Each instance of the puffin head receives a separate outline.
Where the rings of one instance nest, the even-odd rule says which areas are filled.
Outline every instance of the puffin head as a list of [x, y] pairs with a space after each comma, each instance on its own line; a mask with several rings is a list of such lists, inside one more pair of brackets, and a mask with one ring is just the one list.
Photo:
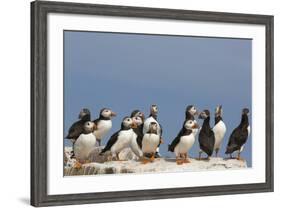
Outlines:
[[86, 108], [85, 108], [81, 109], [81, 110], [78, 117], [80, 119], [82, 119], [86, 117], [90, 116], [90, 110]]
[[132, 117], [133, 122], [138, 126], [142, 125], [143, 123], [143, 119], [139, 116], [136, 116]]
[[209, 117], [210, 117], [210, 113], [209, 110], [205, 110], [200, 113], [198, 118], [201, 119], [205, 119]]
[[97, 128], [97, 127], [95, 123], [91, 121], [86, 121], [88, 122], [85, 122], [83, 126], [84, 130], [85, 133], [89, 133], [94, 132]]
[[153, 104], [154, 105], [151, 105], [150, 111], [151, 115], [157, 115], [158, 113], [158, 109], [157, 105]]
[[186, 107], [186, 113], [190, 113], [192, 116], [193, 114], [193, 116], [198, 114], [198, 112], [194, 105], [190, 105]]
[[121, 125], [121, 129], [126, 129], [137, 128], [137, 124], [133, 121], [133, 119], [129, 117], [125, 117], [125, 119], [124, 117]]
[[184, 123], [184, 128], [187, 129], [192, 130], [200, 128], [199, 127], [199, 126], [196, 121], [197, 120], [186, 120]]
[[152, 133], [157, 134], [157, 131], [158, 127], [156, 122], [151, 122], [149, 125], [149, 132]]
[[100, 112], [100, 117], [107, 118], [107, 119], [111, 119], [111, 118], [116, 116], [116, 112], [115, 114], [111, 109], [107, 108], [103, 108]]
[[242, 113], [242, 115], [249, 115], [250, 113], [248, 108], [243, 108]]
[[143, 113], [139, 110], [134, 110], [131, 114], [131, 118], [136, 117], [140, 117], [142, 120], [143, 122], [145, 119], [144, 113]]
[[216, 107], [215, 112], [215, 117], [223, 116], [222, 115], [223, 111], [222, 110], [222, 105], [220, 105]]

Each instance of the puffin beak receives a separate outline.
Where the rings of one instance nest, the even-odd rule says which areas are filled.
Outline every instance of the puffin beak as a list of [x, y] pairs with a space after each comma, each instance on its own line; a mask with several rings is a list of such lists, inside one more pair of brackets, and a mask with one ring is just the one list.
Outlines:
[[132, 128], [134, 128], [134, 129], [138, 127], [136, 123], [134, 121], [132, 124]]
[[111, 116], [114, 117], [117, 115], [115, 112], [111, 112]]
[[194, 129], [199, 129], [199, 125], [196, 123], [191, 127]]

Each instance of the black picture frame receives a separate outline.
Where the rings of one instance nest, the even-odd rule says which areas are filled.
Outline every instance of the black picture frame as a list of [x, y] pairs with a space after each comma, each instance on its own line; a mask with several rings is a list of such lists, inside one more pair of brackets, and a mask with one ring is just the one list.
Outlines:
[[[230, 13], [200, 11], [178, 10], [121, 6], [57, 2], [38, 1], [31, 2], [31, 205], [36, 206], [66, 205], [73, 204], [98, 203], [157, 199], [216, 195], [267, 192], [272, 192], [274, 184], [273, 176], [274, 172], [273, 165], [273, 121], [274, 116], [273, 107], [274, 103], [273, 82], [273, 24], [274, 20], [273, 16], [267, 15], [261, 15]], [[183, 20], [220, 22], [250, 24], [264, 25], [266, 29], [266, 102], [266, 168], [265, 172], [266, 176], [266, 183], [261, 183], [234, 185], [210, 186], [187, 188], [177, 188], [128, 191], [93, 193], [69, 194], [63, 195], [47, 195], [47, 117], [48, 119], [47, 104], [48, 99], [47, 92], [47, 17], [48, 13], [75, 14], [98, 15], [118, 16], [148, 18]]]

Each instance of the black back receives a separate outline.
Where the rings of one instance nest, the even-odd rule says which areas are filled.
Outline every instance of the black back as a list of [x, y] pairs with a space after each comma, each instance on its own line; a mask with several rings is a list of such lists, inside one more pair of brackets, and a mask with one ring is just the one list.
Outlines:
[[119, 134], [121, 130], [120, 130], [116, 132], [115, 132], [110, 138], [107, 143], [104, 149], [102, 149], [101, 154], [107, 152], [105, 151], [109, 151], [114, 144], [115, 144], [118, 139]]
[[228, 144], [226, 150], [225, 154], [230, 154], [238, 150], [246, 143], [248, 136], [248, 129], [247, 129], [249, 125], [248, 116], [245, 114], [243, 114], [239, 126], [234, 129], [230, 136]]
[[81, 134], [83, 133], [84, 129], [83, 127], [85, 122], [89, 121], [91, 120], [91, 116], [87, 114], [88, 115], [83, 116], [80, 120], [72, 124], [68, 131], [68, 135], [65, 137], [68, 139], [72, 139], [76, 140], [80, 135]]
[[208, 156], [211, 156], [213, 152], [214, 149], [215, 139], [214, 133], [210, 126], [210, 117], [208, 116], [204, 121], [200, 132], [199, 133], [199, 139], [200, 149], [205, 152]]

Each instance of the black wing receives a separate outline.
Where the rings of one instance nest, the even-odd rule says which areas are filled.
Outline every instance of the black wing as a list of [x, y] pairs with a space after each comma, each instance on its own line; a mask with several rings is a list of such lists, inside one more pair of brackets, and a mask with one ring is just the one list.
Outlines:
[[114, 145], [118, 138], [119, 133], [121, 131], [119, 131], [115, 133], [114, 133], [110, 138], [105, 147], [101, 152], [101, 154], [106, 152], [106, 151], [110, 150], [113, 145]]
[[168, 151], [174, 152], [174, 149], [176, 146], [180, 141], [181, 136], [183, 132], [183, 129], [181, 129], [177, 136], [175, 138], [169, 146], [168, 144]]
[[80, 119], [80, 121], [78, 121], [73, 124], [72, 125], [69, 129], [68, 131], [68, 135], [65, 137], [69, 139], [74, 139], [76, 140], [80, 135], [81, 134], [83, 133], [83, 123]]
[[244, 145], [246, 143], [248, 135], [248, 132], [246, 128], [244, 129], [238, 127], [234, 129], [230, 136], [229, 140], [225, 154], [230, 154], [240, 149], [242, 145]]

